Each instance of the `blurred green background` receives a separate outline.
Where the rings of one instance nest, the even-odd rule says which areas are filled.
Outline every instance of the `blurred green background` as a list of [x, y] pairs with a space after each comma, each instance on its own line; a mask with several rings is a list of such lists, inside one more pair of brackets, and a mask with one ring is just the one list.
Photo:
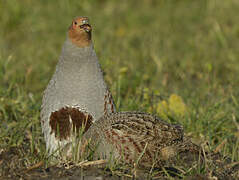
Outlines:
[[59, 1], [53, 0], [49, 1], [15, 0], [0, 0], [0, 119], [1, 123], [0, 134], [1, 147], [19, 146], [23, 143], [26, 132], [30, 133], [34, 140], [31, 145], [32, 151], [35, 147], [44, 152], [39, 116], [42, 93], [53, 73], [65, 39], [67, 30], [73, 18], [77, 16], [89, 16], [93, 29], [93, 39], [96, 51], [105, 74], [105, 78], [113, 94], [118, 110], [138, 110], [161, 115], [165, 120], [183, 124], [186, 133], [192, 136], [198, 143], [208, 141], [211, 149], [215, 149], [221, 142], [226, 141], [220, 150], [223, 154], [228, 155], [233, 159], [239, 160], [239, 89], [239, 25], [238, 21], [239, 1], [235, 0], [220, 1], [216, 0], [202, 0], [198, 1], [186, 0], [123, 0], [119, 1], [107, 0], [63, 0]]

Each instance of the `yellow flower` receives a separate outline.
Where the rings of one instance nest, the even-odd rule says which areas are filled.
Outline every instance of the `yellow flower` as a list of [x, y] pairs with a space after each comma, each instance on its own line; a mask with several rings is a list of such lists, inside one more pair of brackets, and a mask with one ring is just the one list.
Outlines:
[[186, 111], [186, 106], [183, 101], [181, 97], [175, 94], [172, 94], [169, 98], [168, 103], [169, 101], [168, 105], [169, 103], [169, 110], [172, 116], [173, 115], [181, 117], [185, 115]]
[[128, 72], [128, 68], [126, 67], [122, 67], [122, 69], [121, 67], [119, 71], [121, 75], [122, 74], [123, 74]]
[[164, 100], [159, 102], [156, 110], [160, 117], [164, 119], [167, 119], [169, 110], [168, 103]]
[[143, 96], [144, 100], [148, 100], [149, 98], [149, 89], [148, 88], [144, 88], [143, 92]]
[[116, 36], [121, 37], [125, 36], [126, 32], [126, 29], [122, 27], [121, 27], [117, 29], [116, 32]]

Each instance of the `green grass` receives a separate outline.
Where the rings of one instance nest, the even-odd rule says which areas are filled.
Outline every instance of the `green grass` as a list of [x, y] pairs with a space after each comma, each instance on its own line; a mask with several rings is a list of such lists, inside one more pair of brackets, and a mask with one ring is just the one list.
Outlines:
[[[39, 112], [41, 103], [42, 93], [53, 73], [65, 39], [67, 29], [73, 17], [84, 15], [89, 17], [94, 28], [93, 37], [96, 50], [105, 73], [105, 78], [113, 94], [118, 110], [138, 110], [157, 113], [157, 105], [162, 99], [166, 101], [171, 94], [176, 94], [182, 98], [187, 108], [187, 114], [179, 118], [173, 115], [173, 119], [183, 125], [186, 133], [191, 135], [198, 143], [208, 141], [211, 149], [215, 149], [224, 139], [228, 141], [219, 151], [237, 161], [239, 160], [239, 134], [236, 126], [239, 122], [239, 27], [238, 20], [239, 2], [235, 0], [220, 1], [212, 0], [202, 0], [198, 1], [186, 0], [179, 1], [175, 0], [144, 0], [140, 1], [134, 0], [130, 1], [90, 0], [79, 1], [75, 0], [50, 1], [10, 0], [12, 1], [0, 0], [0, 136], [0, 148], [18, 147], [23, 143], [26, 136], [32, 138], [31, 149], [25, 158], [25, 165], [35, 163], [44, 157], [45, 148], [40, 125]], [[155, 92], [161, 97], [155, 96]]]

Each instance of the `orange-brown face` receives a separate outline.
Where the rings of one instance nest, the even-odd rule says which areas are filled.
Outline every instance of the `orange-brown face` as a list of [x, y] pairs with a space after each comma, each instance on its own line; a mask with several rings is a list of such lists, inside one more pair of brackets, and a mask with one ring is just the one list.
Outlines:
[[73, 20], [68, 32], [68, 35], [71, 40], [73, 44], [77, 45], [79, 47], [85, 47], [90, 45], [91, 43], [91, 33], [92, 29], [90, 25], [89, 24], [89, 19], [86, 17], [78, 17]]

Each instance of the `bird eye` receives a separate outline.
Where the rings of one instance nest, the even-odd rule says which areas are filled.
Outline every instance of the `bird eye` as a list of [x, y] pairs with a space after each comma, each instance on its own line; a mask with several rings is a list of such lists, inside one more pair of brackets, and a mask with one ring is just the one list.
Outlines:
[[75, 20], [74, 24], [77, 25], [77, 22]]

